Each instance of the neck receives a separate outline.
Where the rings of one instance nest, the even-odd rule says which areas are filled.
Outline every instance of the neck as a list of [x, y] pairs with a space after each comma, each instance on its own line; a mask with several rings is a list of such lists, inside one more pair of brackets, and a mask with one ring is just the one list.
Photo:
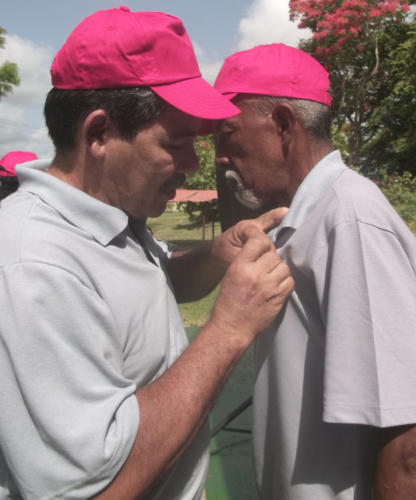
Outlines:
[[309, 148], [311, 168], [310, 166], [309, 171], [321, 160], [330, 153], [334, 150], [331, 142], [328, 140], [326, 141], [316, 141], [313, 145], [313, 147]]
[[76, 152], [69, 152], [64, 154], [60, 153], [57, 153], [48, 171], [49, 174], [79, 189], [82, 189], [82, 177], [79, 173], [83, 170], [80, 166], [80, 162]]
[[307, 175], [313, 168], [316, 164], [331, 152], [334, 150], [330, 140], [324, 140], [308, 139], [305, 137], [303, 141], [299, 141], [298, 146], [295, 151], [292, 169], [293, 174], [290, 189], [290, 201], [292, 200], [299, 186]]

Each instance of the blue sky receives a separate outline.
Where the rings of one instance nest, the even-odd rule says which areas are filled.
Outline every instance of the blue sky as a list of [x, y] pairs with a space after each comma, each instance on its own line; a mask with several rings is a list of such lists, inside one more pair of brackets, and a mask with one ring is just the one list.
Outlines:
[[194, 45], [202, 75], [212, 84], [224, 58], [236, 51], [252, 47], [261, 43], [282, 42], [296, 47], [299, 38], [309, 36], [305, 30], [299, 30], [288, 20], [288, 0], [211, 0], [202, 2], [198, 0], [132, 0], [119, 3], [111, 0], [0, 0], [1, 11], [0, 24], [7, 32], [5, 49], [0, 51], [0, 64], [6, 60], [17, 62], [22, 84], [11, 94], [0, 100], [0, 157], [12, 150], [30, 150], [43, 158], [53, 156], [53, 148], [47, 135], [42, 113], [44, 99], [51, 86], [49, 71], [53, 58], [73, 28], [84, 18], [97, 10], [125, 5], [132, 10], [145, 10], [162, 11], [181, 17]]

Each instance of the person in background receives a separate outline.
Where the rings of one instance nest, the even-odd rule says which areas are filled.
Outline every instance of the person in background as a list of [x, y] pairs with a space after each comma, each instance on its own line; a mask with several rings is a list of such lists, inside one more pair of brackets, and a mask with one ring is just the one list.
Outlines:
[[35, 153], [23, 151], [12, 151], [4, 155], [0, 160], [0, 200], [17, 190], [18, 186], [18, 182], [14, 167], [18, 164], [38, 159]]
[[257, 478], [262, 499], [349, 500], [408, 500], [416, 498], [416, 306], [416, 242], [414, 236], [375, 184], [344, 165], [339, 151], [334, 150], [330, 140], [331, 102], [328, 73], [316, 60], [302, 51], [282, 44], [269, 44], [236, 53], [225, 60], [214, 86], [241, 110], [241, 114], [219, 121], [216, 130], [217, 162], [234, 188], [238, 199], [251, 208], [289, 206], [289, 211], [279, 226], [268, 233], [282, 260], [288, 264], [296, 284], [283, 311], [256, 341], [256, 380], [254, 392], [254, 455]]
[[[244, 351], [280, 310], [294, 284], [286, 265], [282, 263], [264, 232], [277, 224], [285, 210], [273, 211], [256, 220], [242, 222], [212, 242], [186, 252], [156, 241], [146, 228], [146, 218], [160, 216], [187, 175], [199, 168], [192, 142], [205, 121], [237, 115], [239, 110], [201, 78], [193, 49], [181, 19], [159, 12], [134, 12], [122, 7], [95, 12], [77, 25], [55, 57], [51, 70], [53, 87], [47, 97], [44, 110], [47, 125], [56, 150], [53, 161], [39, 161], [15, 169], [21, 186], [0, 208], [0, 483], [0, 498], [55, 499], [195, 499], [201, 498], [209, 460], [207, 416], [223, 383]], [[176, 302], [196, 300], [211, 290], [224, 278], [210, 318], [189, 347]]]

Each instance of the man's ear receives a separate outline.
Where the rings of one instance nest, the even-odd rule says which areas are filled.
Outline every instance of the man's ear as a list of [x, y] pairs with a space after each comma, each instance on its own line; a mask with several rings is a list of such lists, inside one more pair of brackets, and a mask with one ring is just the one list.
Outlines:
[[114, 127], [107, 113], [101, 108], [90, 113], [86, 118], [83, 123], [81, 132], [83, 141], [86, 147], [89, 151], [91, 155], [97, 158], [102, 157], [105, 153], [106, 146], [109, 140], [113, 135]]
[[295, 131], [297, 120], [295, 115], [293, 109], [289, 103], [283, 102], [277, 102], [273, 110], [272, 116], [276, 124], [278, 134], [281, 140], [282, 148], [285, 157], [287, 156], [291, 142], [292, 142]]

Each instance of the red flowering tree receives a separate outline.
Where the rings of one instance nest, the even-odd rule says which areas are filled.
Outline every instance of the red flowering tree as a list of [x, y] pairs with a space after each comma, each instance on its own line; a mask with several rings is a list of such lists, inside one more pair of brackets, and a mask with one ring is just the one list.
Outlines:
[[334, 123], [338, 133], [344, 133], [347, 138], [351, 164], [359, 166], [361, 154], [364, 143], [368, 142], [376, 132], [371, 125], [371, 117], [379, 105], [392, 91], [393, 83], [390, 77], [390, 52], [393, 45], [402, 43], [406, 36], [407, 28], [406, 20], [409, 9], [409, 0], [386, 0], [382, 1], [368, 0], [289, 0], [291, 21], [299, 20], [299, 28], [309, 28], [313, 33], [312, 39], [301, 41], [301, 48], [311, 54], [323, 64], [330, 73], [331, 85], [333, 97]]

